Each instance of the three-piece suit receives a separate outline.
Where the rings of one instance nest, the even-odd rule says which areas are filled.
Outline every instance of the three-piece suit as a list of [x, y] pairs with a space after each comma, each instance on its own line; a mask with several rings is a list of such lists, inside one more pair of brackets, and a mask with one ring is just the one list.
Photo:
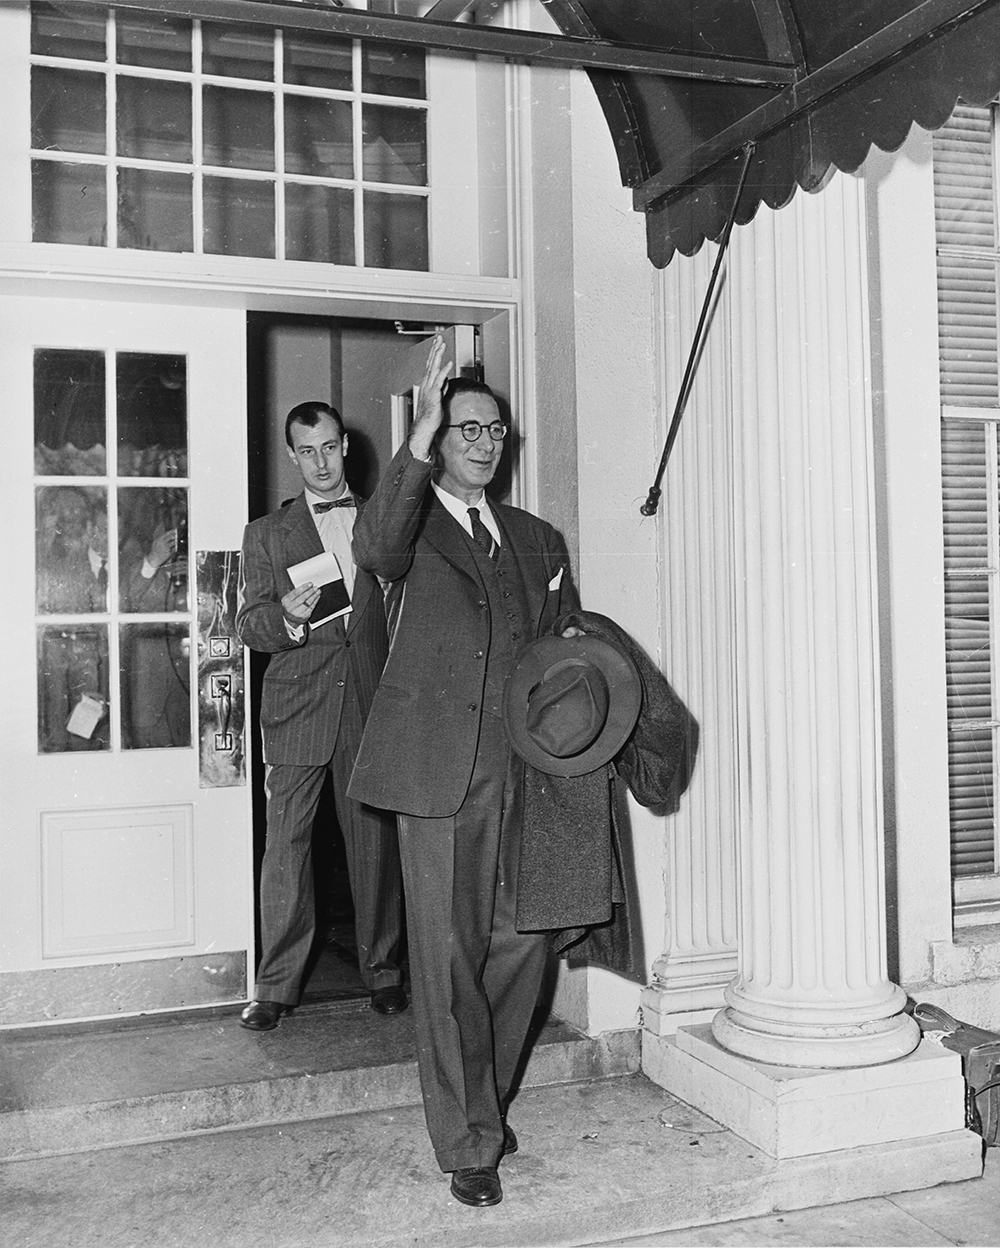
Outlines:
[[313, 627], [307, 623], [296, 640], [288, 630], [280, 599], [294, 587], [286, 569], [323, 552], [323, 545], [304, 493], [275, 512], [249, 523], [244, 533], [237, 630], [243, 644], [271, 655], [263, 680], [260, 719], [266, 768], [267, 836], [260, 881], [262, 953], [256, 984], [256, 998], [294, 1006], [315, 931], [311, 846], [312, 826], [327, 768], [331, 771], [338, 822], [344, 835], [355, 914], [359, 967], [368, 991], [401, 985], [400, 952], [402, 921], [401, 881], [395, 821], [384, 811], [367, 808], [347, 796], [347, 786], [365, 721], [389, 647], [383, 594], [377, 580], [359, 570], [355, 576], [350, 614]]
[[508, 746], [502, 722], [503, 685], [520, 649], [550, 629], [558, 614], [578, 607], [564, 542], [553, 527], [520, 509], [489, 503], [502, 536], [497, 559], [491, 559], [438, 500], [430, 486], [432, 465], [414, 458], [405, 444], [396, 454], [354, 530], [356, 564], [392, 583], [393, 633], [389, 658], [371, 710], [348, 792], [361, 801], [398, 812], [420, 1074], [428, 1128], [442, 1170], [495, 1166], [501, 1154], [507, 1103], [538, 995], [548, 952], [547, 936], [515, 930], [516, 869], [520, 838], [524, 766]]

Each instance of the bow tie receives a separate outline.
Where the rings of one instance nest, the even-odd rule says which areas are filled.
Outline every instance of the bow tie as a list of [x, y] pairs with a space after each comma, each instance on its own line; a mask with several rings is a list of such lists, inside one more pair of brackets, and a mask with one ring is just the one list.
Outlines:
[[314, 512], [321, 514], [338, 507], [356, 507], [356, 501], [352, 494], [349, 493], [336, 500], [313, 503]]

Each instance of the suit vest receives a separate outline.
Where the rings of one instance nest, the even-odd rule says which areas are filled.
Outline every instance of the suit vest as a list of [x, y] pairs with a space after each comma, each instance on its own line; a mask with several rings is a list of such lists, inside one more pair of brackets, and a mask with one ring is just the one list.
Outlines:
[[517, 560], [511, 555], [507, 539], [501, 544], [497, 559], [491, 559], [470, 537], [469, 542], [485, 585], [490, 616], [490, 644], [487, 661], [483, 706], [484, 712], [500, 717], [502, 713], [502, 703], [504, 684], [517, 655], [533, 639], [527, 595]]

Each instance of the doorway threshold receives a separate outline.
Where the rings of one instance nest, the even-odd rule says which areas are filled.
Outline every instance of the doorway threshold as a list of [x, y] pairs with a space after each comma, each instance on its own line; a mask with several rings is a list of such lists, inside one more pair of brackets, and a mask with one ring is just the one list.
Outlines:
[[[251, 1032], [238, 1025], [241, 1006], [0, 1034], [0, 1160], [45, 1156], [176, 1138], [220, 1130], [300, 1121], [421, 1103], [411, 1011], [389, 1018], [374, 1013], [366, 1000], [307, 1003], [284, 1017], [273, 1032]], [[541, 1021], [521, 1086], [538, 1086], [636, 1073], [639, 1068], [639, 1037], [637, 1029], [588, 1037], [555, 1017]]]

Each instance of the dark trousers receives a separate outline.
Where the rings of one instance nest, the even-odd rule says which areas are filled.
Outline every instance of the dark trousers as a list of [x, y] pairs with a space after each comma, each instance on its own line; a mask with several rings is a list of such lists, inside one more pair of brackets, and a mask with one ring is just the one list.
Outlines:
[[[361, 977], [368, 991], [401, 985], [402, 890], [398, 843], [394, 816], [361, 804], [346, 796], [355, 751], [339, 745], [326, 765], [297, 766], [279, 763], [266, 767], [267, 833], [260, 883], [262, 957], [256, 975], [256, 998], [295, 1006], [300, 996], [302, 976], [315, 934], [315, 907], [311, 848], [313, 823], [327, 769], [331, 772], [338, 821], [344, 836], [355, 915], [355, 928]], [[351, 717], [359, 717], [353, 703], [345, 702], [340, 737], [356, 743], [359, 736], [350, 732]]]
[[515, 932], [516, 874], [520, 836], [523, 764], [509, 753], [501, 721], [488, 714], [484, 716], [470, 789], [460, 810], [451, 818], [399, 817], [400, 846], [407, 903], [407, 927], [420, 1076], [428, 1129], [441, 1170], [497, 1165], [503, 1148], [503, 1119], [544, 973], [549, 941], [544, 934]]

